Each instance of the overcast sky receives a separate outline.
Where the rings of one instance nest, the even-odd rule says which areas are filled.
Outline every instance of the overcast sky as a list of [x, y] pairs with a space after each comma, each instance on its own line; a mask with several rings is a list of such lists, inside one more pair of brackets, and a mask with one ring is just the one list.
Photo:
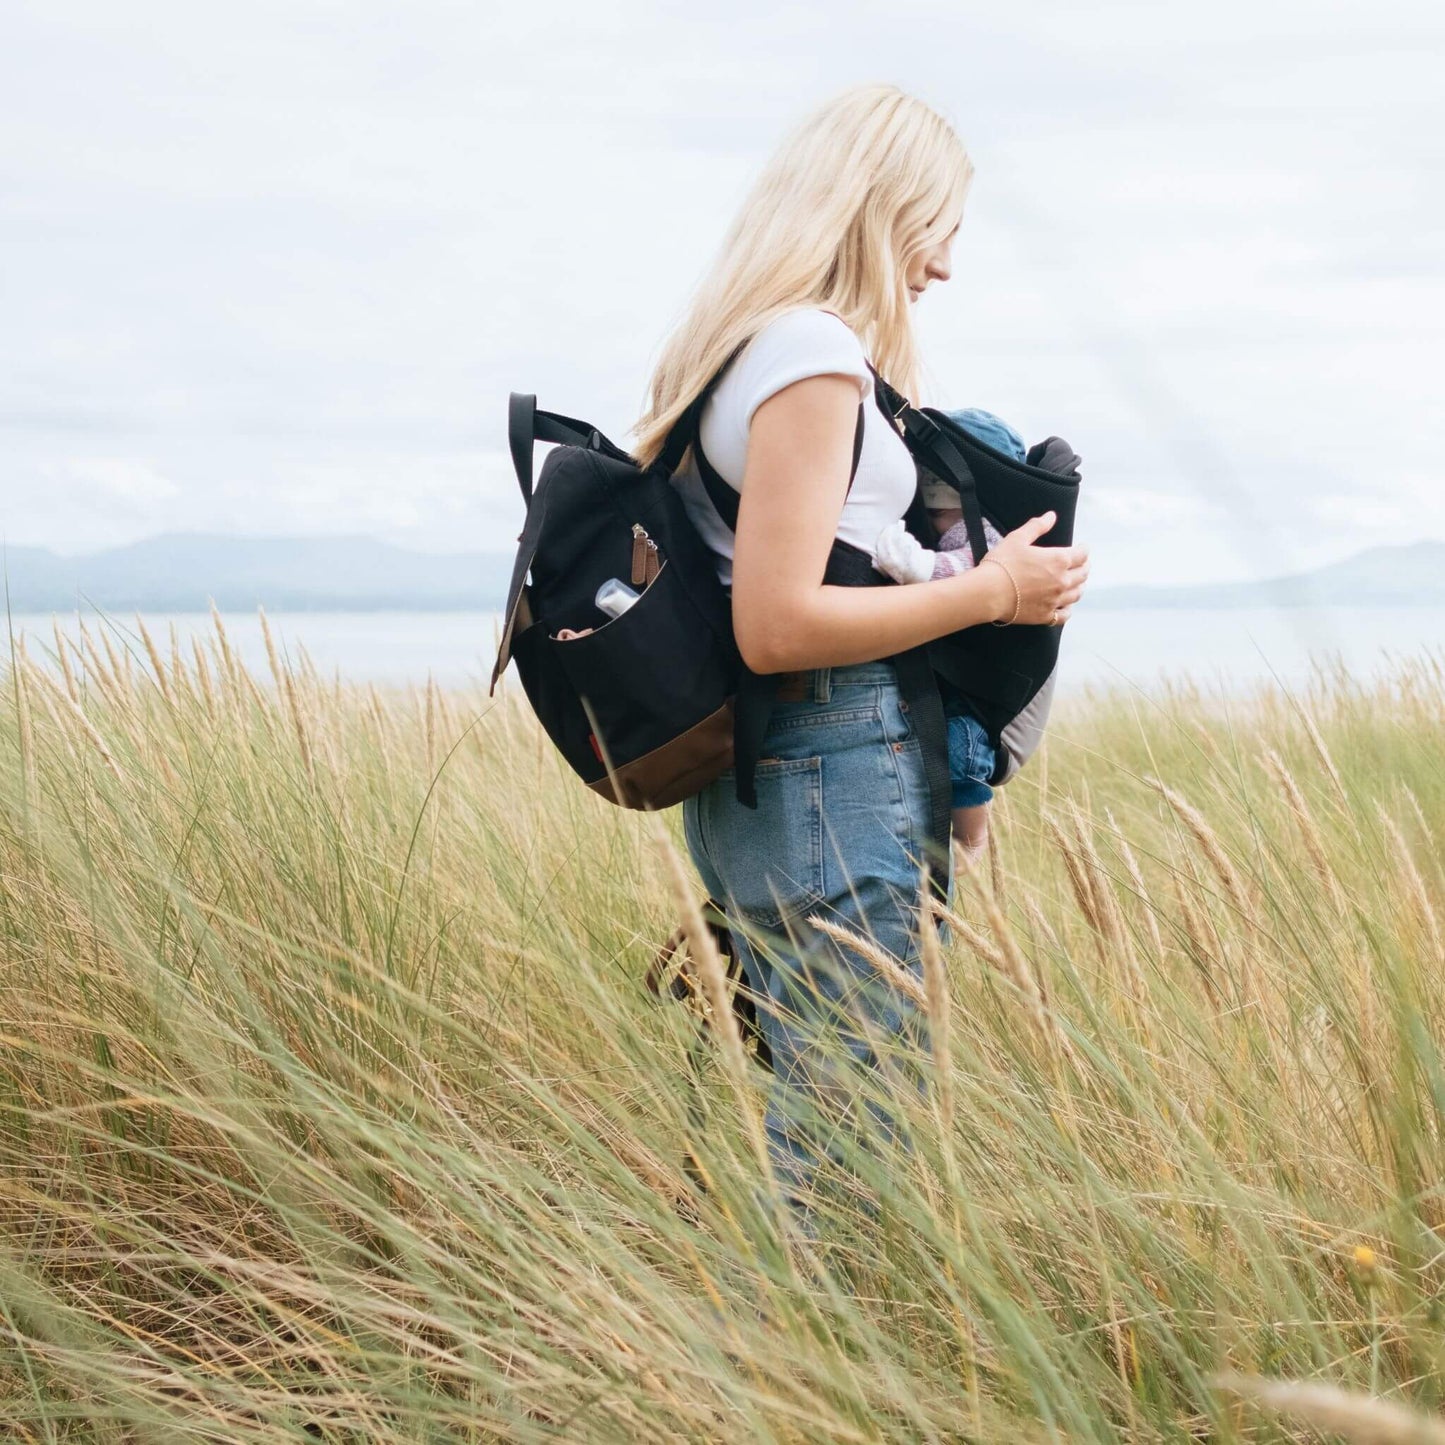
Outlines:
[[916, 312], [937, 402], [998, 410], [1031, 439], [1059, 432], [1083, 455], [1088, 498], [1081, 516], [1101, 582], [1200, 580], [1287, 571], [1376, 543], [1445, 536], [1445, 6], [1396, 0], [1215, 0], [1215, 4], [858, 3], [848, 0], [690, 5], [251, 0], [246, 4], [0, 0], [0, 531], [6, 541], [78, 553], [173, 529], [272, 535], [362, 532], [424, 549], [510, 549], [521, 516], [504, 444], [506, 392], [536, 390], [543, 406], [588, 418], [622, 442], [640, 408], [648, 367], [765, 155], [802, 113], [846, 84], [881, 78], [917, 91], [954, 119], [978, 166], [948, 284], [929, 291]]

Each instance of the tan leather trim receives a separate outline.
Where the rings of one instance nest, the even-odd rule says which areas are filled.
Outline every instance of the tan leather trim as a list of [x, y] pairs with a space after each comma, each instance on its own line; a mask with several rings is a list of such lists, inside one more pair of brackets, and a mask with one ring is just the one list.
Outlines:
[[670, 807], [697, 793], [733, 763], [734, 708], [731, 697], [723, 706], [684, 733], [588, 786], [605, 798], [627, 808], [655, 810]]
[[524, 585], [518, 596], [517, 603], [511, 614], [506, 620], [492, 674], [489, 695], [494, 694], [497, 683], [510, 662], [512, 641], [517, 632], [525, 629], [532, 624], [533, 619], [527, 587]]

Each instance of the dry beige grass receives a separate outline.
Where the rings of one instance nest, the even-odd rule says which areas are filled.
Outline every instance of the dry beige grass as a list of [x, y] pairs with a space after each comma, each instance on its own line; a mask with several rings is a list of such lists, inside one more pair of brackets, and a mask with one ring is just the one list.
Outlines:
[[[838, 1146], [828, 1237], [813, 1247], [774, 1227], [757, 1070], [728, 1026], [723, 969], [695, 912], [676, 822], [612, 810], [571, 779], [516, 698], [340, 685], [270, 649], [270, 679], [251, 677], [217, 620], [213, 635], [184, 647], [100, 621], [44, 658], [36, 641], [0, 684], [0, 1432], [13, 1439], [281, 1441], [310, 1426], [336, 1440], [1281, 1440], [1311, 1429], [1354, 1440], [1438, 1439], [1445, 1256], [1441, 825], [1445, 823], [1445, 681], [1431, 665], [1366, 688], [1332, 676], [1294, 697], [1100, 696], [1064, 708], [1044, 760], [1008, 788], [991, 857], [926, 924], [922, 985], [864, 936], [842, 939], [929, 1016], [931, 1089], [876, 1096], [903, 1120], [903, 1140]], [[654, 1006], [639, 984], [654, 947], [682, 918], [719, 1031], [693, 1073], [686, 1011]]]

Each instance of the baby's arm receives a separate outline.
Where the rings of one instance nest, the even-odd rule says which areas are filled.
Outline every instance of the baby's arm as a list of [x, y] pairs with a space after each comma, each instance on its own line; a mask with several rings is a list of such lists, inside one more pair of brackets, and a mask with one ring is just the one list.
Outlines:
[[[884, 529], [875, 545], [873, 560], [874, 567], [899, 582], [918, 582], [939, 579], [967, 571], [975, 565], [975, 559], [964, 521], [957, 488], [925, 469], [922, 474], [922, 500], [939, 541], [936, 551], [925, 548], [908, 532], [901, 520]], [[1001, 535], [987, 519], [983, 519], [985, 547], [989, 551], [1002, 540]], [[984, 413], [975, 413], [1007, 431], [1016, 444], [1022, 460], [1022, 443], [1004, 424]]]
[[924, 547], [907, 529], [903, 521], [899, 519], [885, 527], [880, 533], [873, 549], [872, 560], [875, 569], [900, 583], [915, 583], [933, 580], [938, 554]]
[[[939, 579], [967, 571], [975, 565], [960, 509], [931, 511], [930, 516], [942, 533], [937, 551], [925, 548], [907, 530], [901, 519], [884, 528], [875, 544], [872, 560], [876, 569], [900, 583], [913, 583]], [[1002, 536], [985, 518], [984, 523], [985, 542], [989, 549], [997, 545]]]

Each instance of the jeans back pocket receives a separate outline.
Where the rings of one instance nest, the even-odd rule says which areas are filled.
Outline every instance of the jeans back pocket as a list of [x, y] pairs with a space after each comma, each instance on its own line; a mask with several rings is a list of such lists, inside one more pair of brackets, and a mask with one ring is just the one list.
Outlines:
[[731, 905], [744, 920], [762, 929], [777, 930], [785, 921], [803, 915], [826, 897], [823, 862], [822, 757], [818, 756], [794, 759], [762, 758], [756, 768], [757, 809], [746, 808], [736, 800], [734, 771], [726, 770], [700, 799], [699, 822], [703, 843], [714, 869], [726, 885]]

